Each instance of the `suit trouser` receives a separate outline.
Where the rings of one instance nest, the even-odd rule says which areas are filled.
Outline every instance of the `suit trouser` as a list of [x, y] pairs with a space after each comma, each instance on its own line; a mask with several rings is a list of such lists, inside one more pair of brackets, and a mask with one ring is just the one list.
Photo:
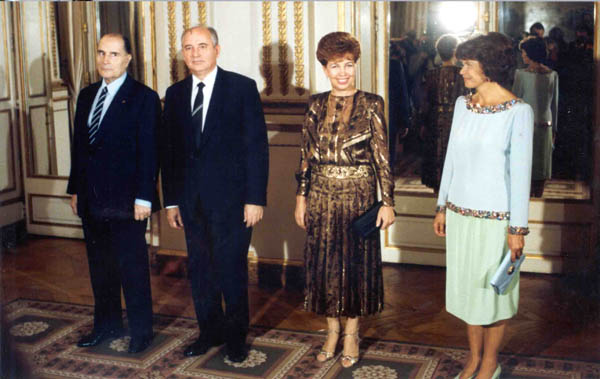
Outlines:
[[129, 328], [132, 337], [145, 337], [152, 334], [152, 303], [150, 285], [149, 265], [145, 237], [146, 221], [98, 219], [90, 217], [84, 217], [82, 221], [87, 250], [89, 268], [95, 304], [94, 313], [94, 330], [99, 331], [122, 328], [121, 287], [125, 298]]
[[[211, 338], [225, 337], [225, 342], [231, 346], [238, 346], [245, 343], [249, 325], [247, 256], [251, 237], [252, 228], [247, 228], [243, 221], [243, 208], [239, 206], [232, 210], [206, 211], [195, 214], [187, 209], [180, 210], [183, 218], [188, 254], [188, 269], [195, 309], [200, 330]], [[225, 312], [222, 307], [222, 298], [225, 303]]]

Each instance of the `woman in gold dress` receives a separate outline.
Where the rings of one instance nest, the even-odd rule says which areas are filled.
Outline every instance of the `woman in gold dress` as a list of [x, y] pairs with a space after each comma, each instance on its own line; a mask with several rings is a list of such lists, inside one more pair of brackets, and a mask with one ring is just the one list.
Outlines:
[[445, 158], [456, 99], [468, 92], [464, 85], [464, 81], [460, 74], [460, 68], [456, 66], [455, 51], [459, 41], [455, 36], [447, 34], [440, 37], [436, 43], [436, 49], [443, 62], [442, 66], [428, 71], [425, 76], [425, 99], [419, 113], [422, 121], [422, 137], [424, 141], [422, 172], [422, 183], [438, 192], [442, 173], [443, 163]]
[[316, 360], [323, 362], [334, 356], [340, 333], [340, 317], [347, 317], [341, 365], [349, 368], [359, 360], [359, 317], [381, 312], [383, 305], [383, 287], [379, 233], [363, 238], [351, 233], [350, 222], [371, 207], [376, 201], [377, 177], [380, 183], [383, 205], [378, 212], [376, 224], [383, 230], [394, 222], [393, 199], [393, 183], [389, 163], [389, 156], [383, 99], [377, 95], [357, 90], [355, 86], [356, 62], [360, 55], [360, 44], [347, 32], [333, 32], [320, 39], [316, 55], [333, 89], [310, 97], [303, 126], [300, 167], [297, 173], [298, 185], [295, 214], [296, 223], [307, 232], [304, 254], [306, 282], [305, 309], [327, 317], [328, 330], [327, 339]]

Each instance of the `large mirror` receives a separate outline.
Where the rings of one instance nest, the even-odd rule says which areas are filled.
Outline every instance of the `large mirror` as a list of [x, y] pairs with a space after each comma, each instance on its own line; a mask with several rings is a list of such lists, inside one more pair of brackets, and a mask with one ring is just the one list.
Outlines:
[[519, 44], [523, 39], [538, 36], [544, 39], [547, 52], [543, 65], [557, 72], [558, 82], [556, 116], [557, 120], [551, 155], [546, 157], [551, 165], [549, 177], [542, 185], [542, 191], [531, 195], [543, 199], [590, 199], [594, 113], [594, 3], [587, 2], [390, 2], [389, 89], [388, 93], [390, 133], [395, 142], [391, 148], [398, 191], [435, 195], [437, 179], [441, 173], [448, 134], [443, 127], [434, 127], [452, 121], [443, 119], [445, 108], [439, 105], [433, 106], [428, 100], [438, 84], [431, 84], [432, 70], [437, 69], [446, 72], [439, 84], [446, 87], [447, 94], [457, 96], [467, 91], [458, 72], [460, 63], [449, 60], [444, 50], [448, 38], [436, 49], [436, 43], [441, 36], [450, 34], [460, 41], [485, 31], [498, 31], [507, 35], [513, 40], [519, 67], [525, 69], [529, 67], [522, 57]]

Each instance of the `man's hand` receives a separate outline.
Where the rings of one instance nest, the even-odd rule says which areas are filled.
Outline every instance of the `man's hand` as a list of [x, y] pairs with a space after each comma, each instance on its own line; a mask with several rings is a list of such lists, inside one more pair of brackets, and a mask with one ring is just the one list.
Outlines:
[[135, 220], [140, 221], [142, 221], [150, 217], [151, 213], [151, 208], [149, 207], [144, 206], [136, 204], [134, 204], [134, 216]]
[[73, 195], [72, 195], [70, 203], [71, 208], [74, 215], [78, 215], [77, 206], [77, 195], [75, 194]]
[[258, 205], [250, 204], [245, 204], [244, 209], [244, 222], [246, 223], [246, 227], [251, 227], [255, 225], [262, 219], [263, 215], [263, 207]]
[[521, 257], [524, 246], [524, 235], [518, 235], [508, 234], [507, 238], [508, 246], [511, 251], [511, 262], [515, 262], [515, 260]]
[[168, 222], [170, 227], [174, 229], [182, 229], [184, 227], [179, 207], [174, 207], [172, 208], [167, 208], [166, 210], [166, 214]]

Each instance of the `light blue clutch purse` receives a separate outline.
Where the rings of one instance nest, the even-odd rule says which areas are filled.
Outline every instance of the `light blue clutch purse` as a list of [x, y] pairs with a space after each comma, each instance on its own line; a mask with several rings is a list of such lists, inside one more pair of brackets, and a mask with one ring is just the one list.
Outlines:
[[498, 295], [504, 294], [512, 281], [518, 272], [521, 265], [525, 258], [525, 254], [522, 254], [521, 257], [513, 262], [511, 262], [511, 253], [510, 249], [503, 259], [500, 265], [494, 274], [490, 282], [490, 284]]

